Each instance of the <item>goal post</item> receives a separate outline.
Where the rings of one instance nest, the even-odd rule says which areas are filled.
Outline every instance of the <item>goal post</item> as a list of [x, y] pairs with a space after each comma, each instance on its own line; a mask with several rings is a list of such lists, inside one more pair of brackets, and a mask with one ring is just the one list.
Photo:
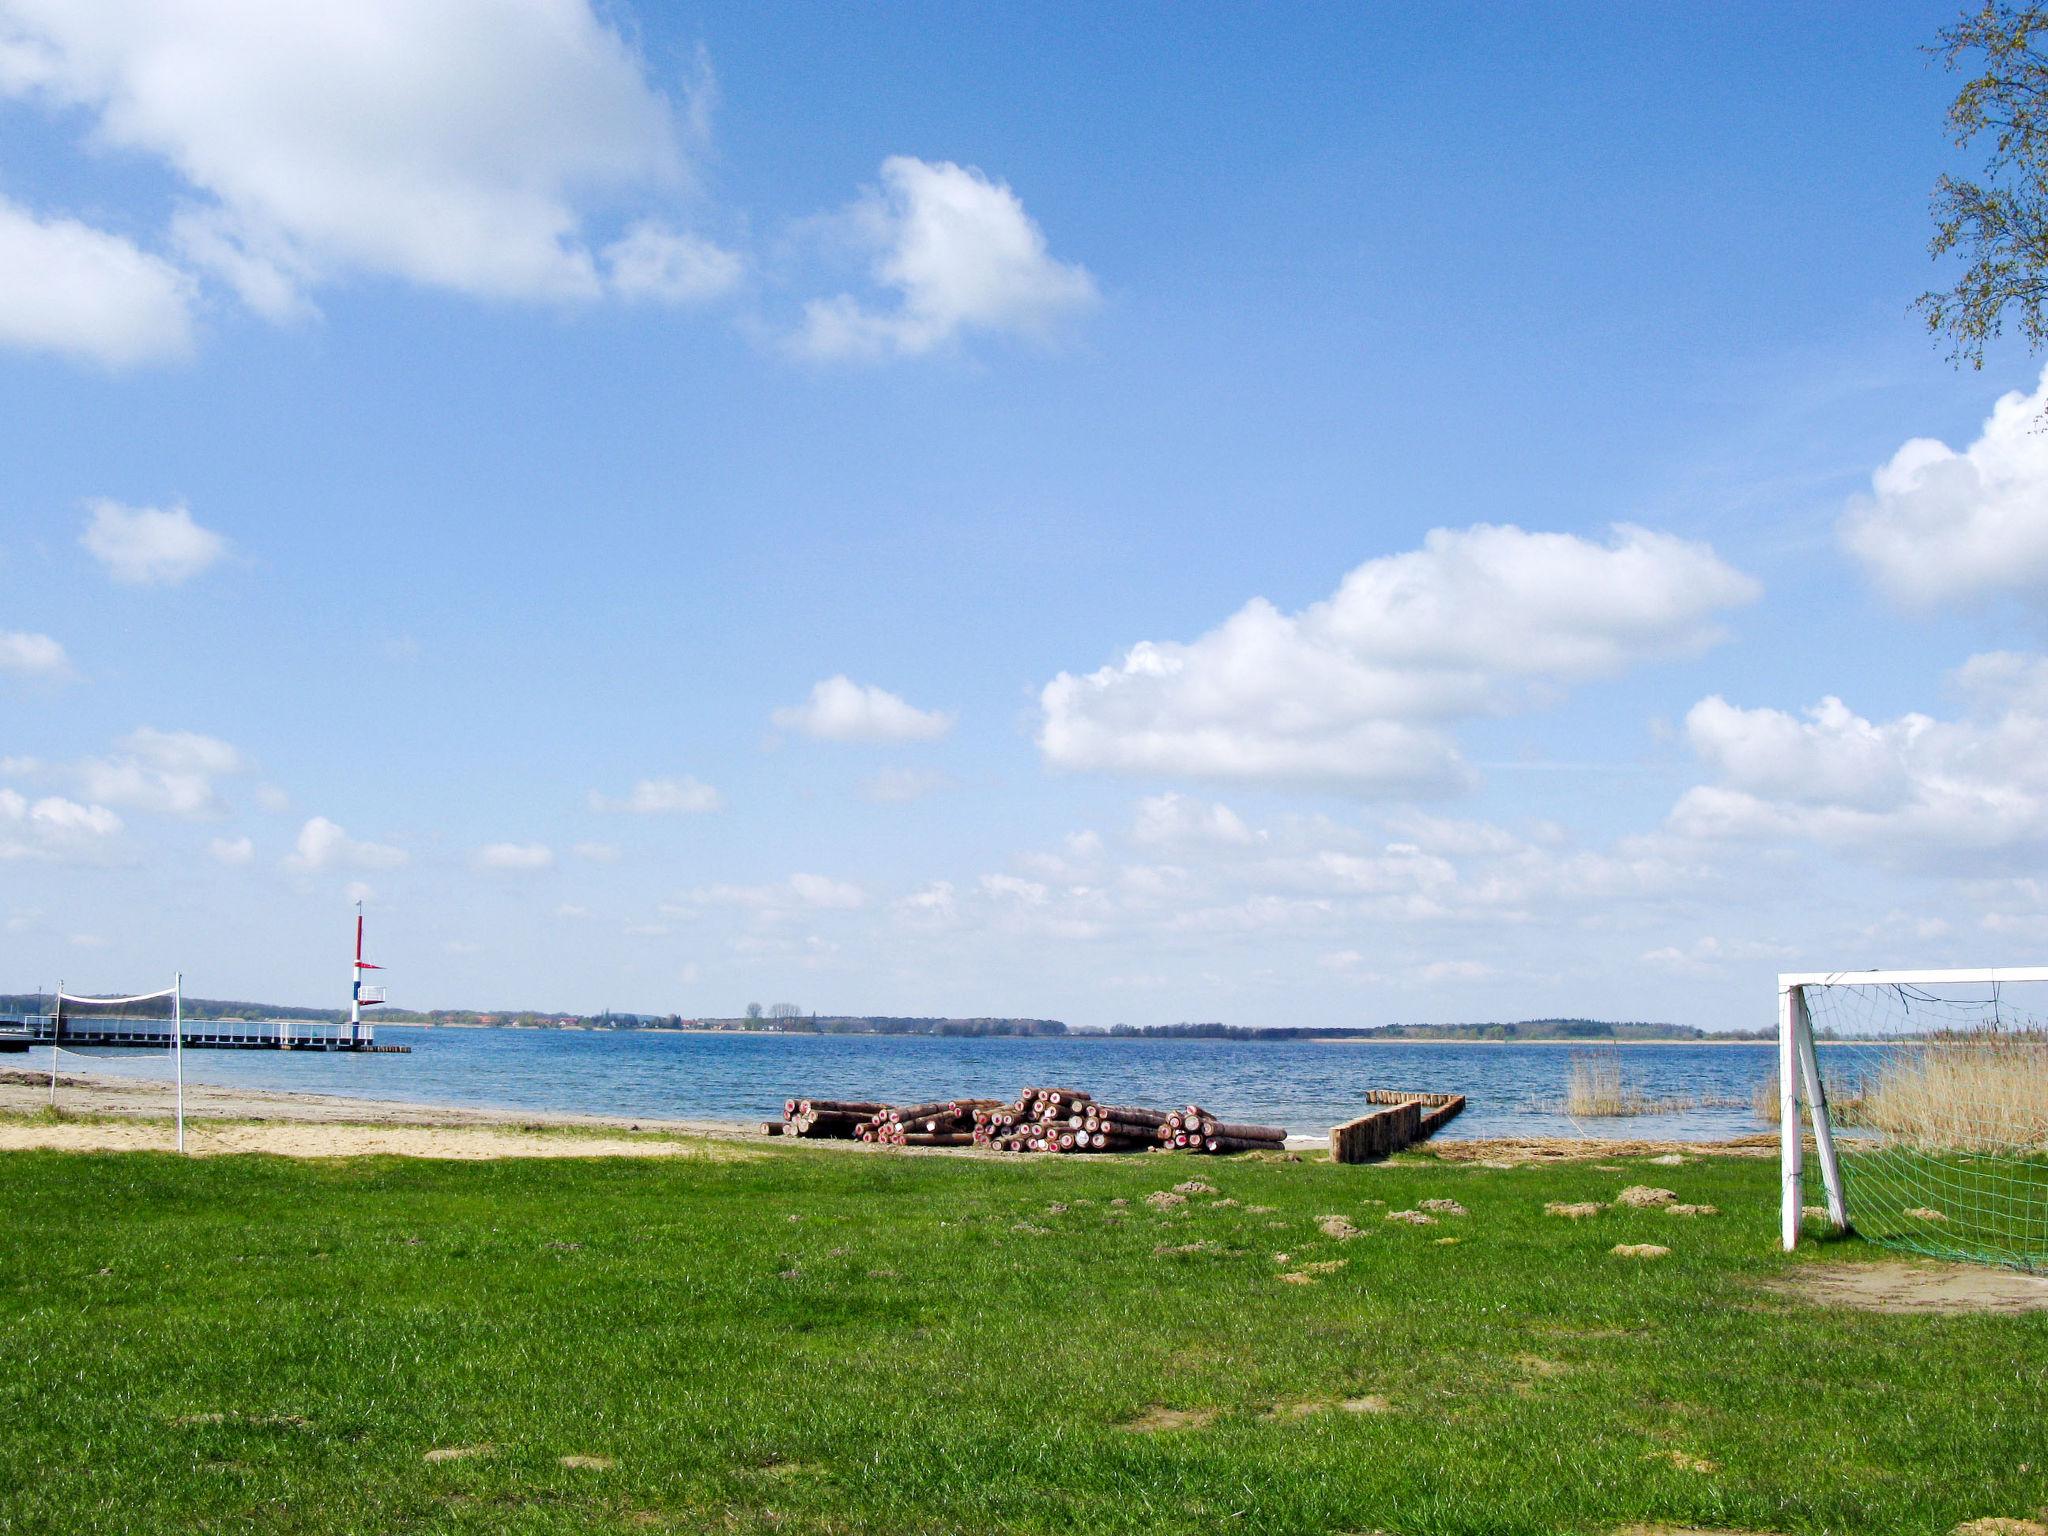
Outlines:
[[1875, 1241], [1938, 1256], [2048, 1270], [2048, 966], [1787, 973], [1779, 976], [1777, 1108], [1781, 1139], [1781, 1241], [1788, 1252], [1796, 1247], [1809, 1209], [1805, 1203], [1807, 1130], [1819, 1169], [1826, 1223]]
[[114, 997], [69, 993], [60, 981], [51, 1013], [49, 1101], [56, 1108], [60, 1056], [67, 1053], [88, 1058], [95, 1055], [135, 1056], [167, 1052], [173, 1065], [176, 1150], [185, 1151], [182, 992], [181, 971], [170, 988], [148, 993]]

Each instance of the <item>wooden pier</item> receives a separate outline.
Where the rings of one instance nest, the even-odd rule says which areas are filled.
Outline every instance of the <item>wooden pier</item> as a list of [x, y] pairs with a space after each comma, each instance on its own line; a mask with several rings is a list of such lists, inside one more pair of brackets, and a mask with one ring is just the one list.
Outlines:
[[[410, 1046], [376, 1044], [372, 1027], [299, 1020], [186, 1020], [181, 1029], [184, 1049], [289, 1050], [367, 1054], [409, 1054]], [[0, 1053], [17, 1053], [56, 1042], [66, 1049], [159, 1048], [169, 1052], [173, 1044], [171, 1023], [157, 1020], [75, 1018], [66, 1014], [60, 1033], [50, 1015], [0, 1021]]]

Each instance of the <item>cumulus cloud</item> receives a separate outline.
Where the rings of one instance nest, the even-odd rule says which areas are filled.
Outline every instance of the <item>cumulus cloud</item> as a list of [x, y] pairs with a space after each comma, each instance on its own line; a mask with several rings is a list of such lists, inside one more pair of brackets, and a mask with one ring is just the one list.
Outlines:
[[949, 786], [951, 781], [946, 775], [936, 772], [900, 767], [883, 768], [861, 782], [860, 791], [864, 798], [876, 804], [906, 804], [914, 802]]
[[[116, 369], [178, 358], [191, 351], [193, 282], [176, 268], [120, 236], [68, 218], [44, 219], [0, 196], [0, 346], [56, 354]], [[0, 69], [0, 95], [5, 93], [6, 72]]]
[[121, 818], [106, 807], [53, 796], [32, 800], [12, 789], [0, 787], [0, 861], [29, 860], [58, 861], [89, 853], [122, 830]]
[[692, 233], [673, 231], [655, 222], [642, 222], [603, 251], [612, 292], [624, 299], [678, 305], [701, 303], [723, 295], [738, 286], [745, 268], [740, 256]]
[[225, 555], [229, 544], [224, 537], [195, 523], [188, 509], [181, 504], [164, 509], [145, 507], [130, 508], [112, 500], [99, 499], [89, 503], [90, 518], [79, 542], [116, 582], [132, 585], [177, 585], [208, 569]]
[[304, 823], [296, 840], [294, 853], [286, 859], [288, 867], [308, 872], [318, 872], [334, 868], [366, 870], [398, 867], [408, 862], [409, 855], [401, 848], [351, 838], [342, 827], [324, 816], [315, 816]]
[[74, 772], [88, 798], [129, 809], [187, 818], [206, 818], [222, 814], [225, 808], [217, 789], [217, 780], [244, 772], [247, 765], [240, 752], [228, 742], [197, 732], [160, 730], [145, 725], [119, 740], [115, 755], [82, 761]]
[[535, 871], [552, 867], [555, 861], [553, 850], [545, 845], [498, 842], [482, 846], [476, 852], [474, 861], [479, 869], [501, 871]]
[[1670, 812], [1672, 830], [1689, 837], [1809, 840], [1904, 859], [1938, 849], [1949, 856], [2048, 844], [2048, 657], [1992, 652], [1972, 658], [1952, 677], [1966, 707], [1957, 719], [1946, 720], [1915, 712], [1882, 722], [1863, 717], [1838, 698], [1827, 697], [1797, 716], [1774, 708], [1741, 708], [1717, 696], [1700, 701], [1686, 716], [1686, 738], [1715, 781], [1688, 789]]
[[848, 293], [810, 302], [793, 345], [806, 355], [822, 359], [863, 359], [928, 353], [974, 331], [1047, 338], [1060, 323], [1097, 302], [1096, 284], [1085, 268], [1052, 258], [1044, 235], [1011, 188], [971, 167], [895, 155], [881, 166], [880, 182], [833, 223], [870, 261], [870, 277], [892, 300], [880, 308]]
[[1170, 792], [1138, 801], [1132, 831], [1133, 840], [1142, 845], [1170, 846], [1205, 843], [1244, 846], [1254, 842], [1254, 834], [1228, 806]]
[[209, 856], [223, 865], [238, 866], [252, 863], [254, 856], [254, 843], [247, 835], [230, 838], [215, 838], [210, 841], [208, 847]]
[[803, 705], [775, 709], [772, 718], [776, 726], [815, 738], [846, 742], [899, 742], [938, 739], [950, 730], [954, 719], [948, 714], [916, 708], [897, 695], [875, 686], [858, 684], [842, 674], [816, 683]]
[[646, 815], [669, 814], [705, 814], [723, 808], [723, 797], [717, 789], [692, 777], [679, 778], [645, 779], [638, 781], [627, 795], [615, 798], [594, 790], [588, 795], [591, 808], [597, 812]]
[[1701, 544], [1622, 524], [1604, 545], [1572, 535], [1484, 525], [1429, 533], [1422, 549], [1368, 561], [1351, 572], [1333, 596], [1290, 615], [1260, 597], [1195, 642], [1139, 642], [1119, 661], [1088, 674], [1062, 673], [1043, 689], [1039, 744], [1046, 761], [1058, 767], [1274, 783], [1318, 784], [1365, 794], [1424, 792], [1461, 786], [1470, 774], [1447, 728], [1456, 719], [1528, 707], [1568, 683], [1617, 674], [1644, 661], [1699, 652], [1723, 637], [1717, 616], [1758, 596], [1758, 586]]
[[[354, 0], [340, 7], [309, 0], [105, 0], [9, 0], [0, 11], [0, 91], [86, 115], [96, 144], [155, 157], [180, 179], [187, 199], [174, 228], [184, 254], [233, 286], [252, 307], [276, 318], [303, 311], [309, 286], [353, 273], [375, 274], [491, 299], [583, 300], [602, 293], [606, 278], [583, 230], [588, 207], [651, 190], [672, 194], [687, 184], [683, 130], [673, 105], [649, 83], [638, 55], [587, 0]], [[144, 268], [161, 310], [173, 275]], [[648, 264], [636, 256], [622, 268], [644, 280]], [[183, 332], [165, 320], [154, 335], [176, 341]]]
[[683, 903], [663, 908], [669, 915], [688, 916], [697, 908], [739, 908], [771, 919], [796, 910], [853, 910], [866, 905], [867, 893], [856, 884], [813, 873], [796, 873], [780, 884], [714, 884], [697, 887], [688, 893]]
[[49, 635], [20, 631], [0, 631], [0, 674], [51, 681], [62, 681], [73, 675], [70, 662], [63, 646]]
[[617, 862], [621, 852], [617, 846], [612, 844], [592, 841], [582, 841], [573, 845], [571, 851], [577, 857], [587, 862], [608, 864]]
[[1976, 439], [1960, 452], [1933, 438], [1908, 440], [1873, 477], [1872, 493], [1853, 502], [1837, 525], [1841, 542], [1885, 591], [1904, 603], [1924, 606], [1992, 593], [2038, 594], [2048, 578], [2048, 438], [2039, 425], [2048, 404], [2048, 372], [2032, 394], [2008, 393], [1997, 402]]

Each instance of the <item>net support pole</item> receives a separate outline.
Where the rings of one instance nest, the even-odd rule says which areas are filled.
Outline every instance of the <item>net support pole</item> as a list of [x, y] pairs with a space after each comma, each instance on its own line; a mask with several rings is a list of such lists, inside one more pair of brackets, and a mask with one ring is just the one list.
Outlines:
[[173, 1049], [176, 1084], [176, 1150], [182, 1154], [185, 1150], [185, 1133], [182, 1028], [182, 972], [175, 974], [173, 993]]
[[56, 1105], [57, 1077], [64, 982], [60, 979], [53, 1003], [51, 1050], [51, 1066], [49, 1086], [49, 1104], [54, 1111]]
[[1837, 1231], [1846, 1230], [1848, 1223], [1842, 1178], [1825, 1091], [1819, 1071], [1810, 1013], [1803, 986], [1790, 989], [1793, 1002], [1792, 1024], [1804, 1091], [1813, 1128], [1830, 1223]]
[[1799, 1120], [1800, 1063], [1794, 1027], [1803, 1002], [1800, 988], [1781, 981], [1779, 991], [1778, 1089], [1781, 1132], [1781, 1244], [1787, 1253], [1796, 1249], [1800, 1231], [1803, 1199], [1802, 1136]]

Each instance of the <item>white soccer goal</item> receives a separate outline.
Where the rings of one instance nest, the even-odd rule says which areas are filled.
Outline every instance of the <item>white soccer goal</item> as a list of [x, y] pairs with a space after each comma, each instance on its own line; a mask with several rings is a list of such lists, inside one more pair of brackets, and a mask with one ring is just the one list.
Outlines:
[[70, 994], [58, 985], [47, 1042], [51, 1051], [49, 1090], [51, 1107], [56, 1108], [60, 1059], [68, 1054], [83, 1060], [116, 1056], [167, 1056], [173, 1066], [176, 1150], [185, 1151], [182, 994], [181, 973], [170, 988], [149, 993], [117, 997]]
[[[1780, 975], [1778, 1110], [1781, 1129], [1782, 1243], [1792, 1250], [1808, 1215], [1879, 1242], [1934, 1255], [2048, 1271], [2048, 967], [1974, 970], [1894, 970]], [[1817, 1212], [1807, 1205], [1801, 1102], [1807, 1106], [1824, 1204]]]

